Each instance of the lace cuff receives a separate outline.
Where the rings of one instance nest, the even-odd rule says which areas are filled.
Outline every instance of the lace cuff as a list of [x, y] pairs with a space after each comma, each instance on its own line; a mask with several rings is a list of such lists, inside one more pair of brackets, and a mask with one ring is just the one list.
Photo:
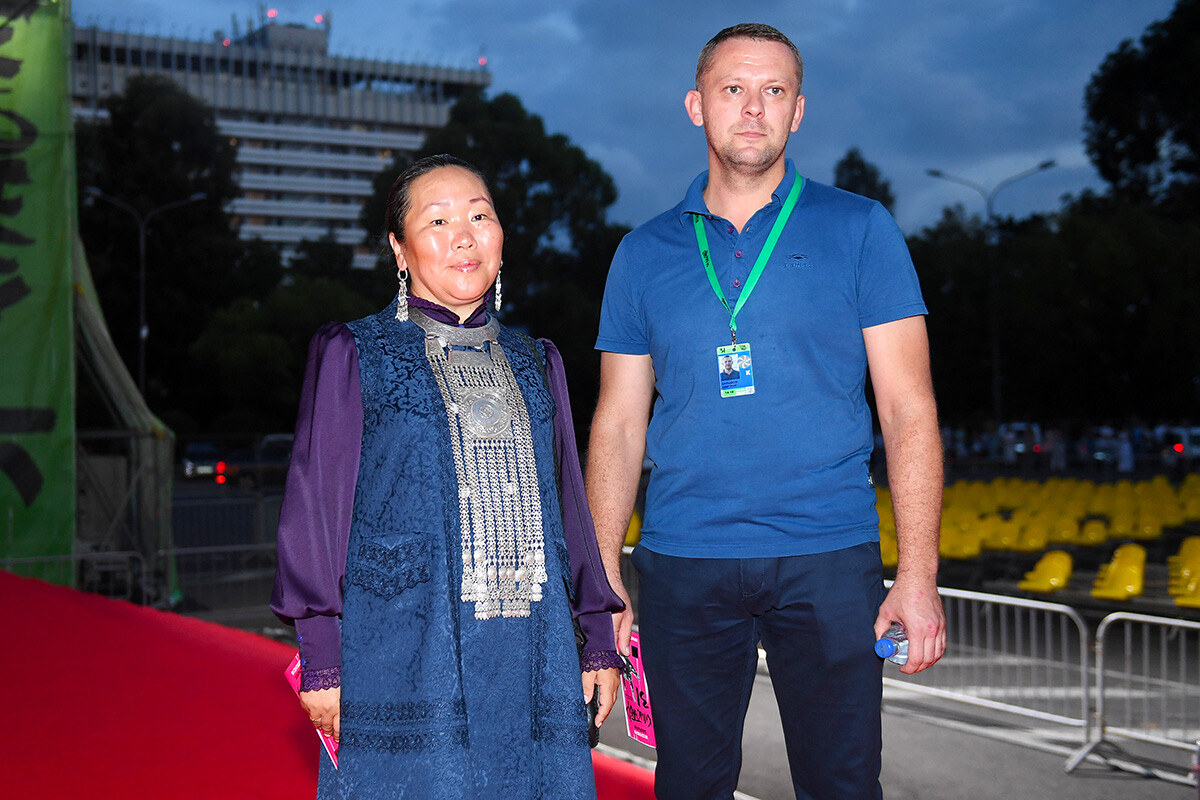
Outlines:
[[340, 666], [321, 669], [302, 669], [300, 691], [310, 691], [335, 688], [340, 688]]
[[616, 650], [599, 650], [597, 651], [586, 651], [581, 654], [580, 661], [580, 668], [581, 672], [599, 671], [611, 668], [621, 669], [623, 664]]

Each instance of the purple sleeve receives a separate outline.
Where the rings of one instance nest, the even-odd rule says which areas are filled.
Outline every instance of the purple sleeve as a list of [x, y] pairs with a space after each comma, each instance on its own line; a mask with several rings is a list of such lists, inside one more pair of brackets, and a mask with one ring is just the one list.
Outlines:
[[316, 332], [310, 345], [277, 535], [278, 564], [270, 608], [284, 621], [295, 624], [303, 667], [302, 690], [338, 685], [341, 656], [339, 618], [342, 608], [342, 586], [360, 453], [363, 417], [357, 352], [353, 336], [343, 323], [329, 323]]
[[559, 464], [561, 497], [566, 545], [570, 556], [573, 589], [572, 614], [577, 618], [586, 639], [582, 664], [593, 669], [619, 665], [616, 655], [611, 613], [623, 610], [625, 605], [609, 585], [600, 555], [593, 522], [587, 502], [574, 431], [564, 367], [558, 350], [550, 341], [540, 338], [546, 349], [546, 371], [549, 388], [556, 404], [554, 423], [556, 455]]

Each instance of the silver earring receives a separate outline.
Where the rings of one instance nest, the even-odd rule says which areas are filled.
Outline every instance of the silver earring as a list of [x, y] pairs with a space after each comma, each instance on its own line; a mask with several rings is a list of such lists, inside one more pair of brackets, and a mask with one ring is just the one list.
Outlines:
[[397, 302], [397, 309], [395, 318], [402, 322], [407, 321], [409, 317], [408, 312], [408, 297], [406, 281], [407, 279], [407, 269], [398, 269], [399, 288]]
[[[502, 298], [502, 287], [501, 283], [500, 270], [498, 270], [495, 282], [494, 308], [497, 313], [501, 310]], [[501, 270], [503, 263], [501, 260]]]

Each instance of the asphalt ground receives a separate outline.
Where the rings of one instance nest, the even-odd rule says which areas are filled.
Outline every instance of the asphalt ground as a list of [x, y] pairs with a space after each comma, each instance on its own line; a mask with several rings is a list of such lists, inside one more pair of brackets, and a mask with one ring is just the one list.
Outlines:
[[[1066, 760], [1082, 746], [1082, 731], [1061, 726], [1040, 728], [1021, 719], [887, 686], [884, 691], [882, 785], [886, 800], [1175, 800], [1196, 798], [1198, 788], [1111, 768], [1087, 759], [1072, 774], [1065, 771]], [[778, 710], [767, 673], [761, 667], [750, 702], [743, 742], [743, 767], [737, 793], [738, 800], [790, 800], [795, 797], [790, 779]], [[653, 768], [654, 750], [631, 739], [626, 732], [623, 706], [618, 708], [600, 733], [603, 752]], [[1139, 747], [1139, 762], [1156, 761], [1177, 771], [1190, 765], [1190, 754], [1177, 750]]]

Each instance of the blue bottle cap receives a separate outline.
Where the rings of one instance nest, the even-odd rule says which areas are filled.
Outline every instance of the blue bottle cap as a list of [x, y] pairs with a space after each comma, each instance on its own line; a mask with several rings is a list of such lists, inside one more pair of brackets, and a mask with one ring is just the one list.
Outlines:
[[897, 650], [897, 643], [891, 639], [885, 638], [877, 641], [874, 647], [875, 653], [881, 658], [888, 658], [894, 655]]

